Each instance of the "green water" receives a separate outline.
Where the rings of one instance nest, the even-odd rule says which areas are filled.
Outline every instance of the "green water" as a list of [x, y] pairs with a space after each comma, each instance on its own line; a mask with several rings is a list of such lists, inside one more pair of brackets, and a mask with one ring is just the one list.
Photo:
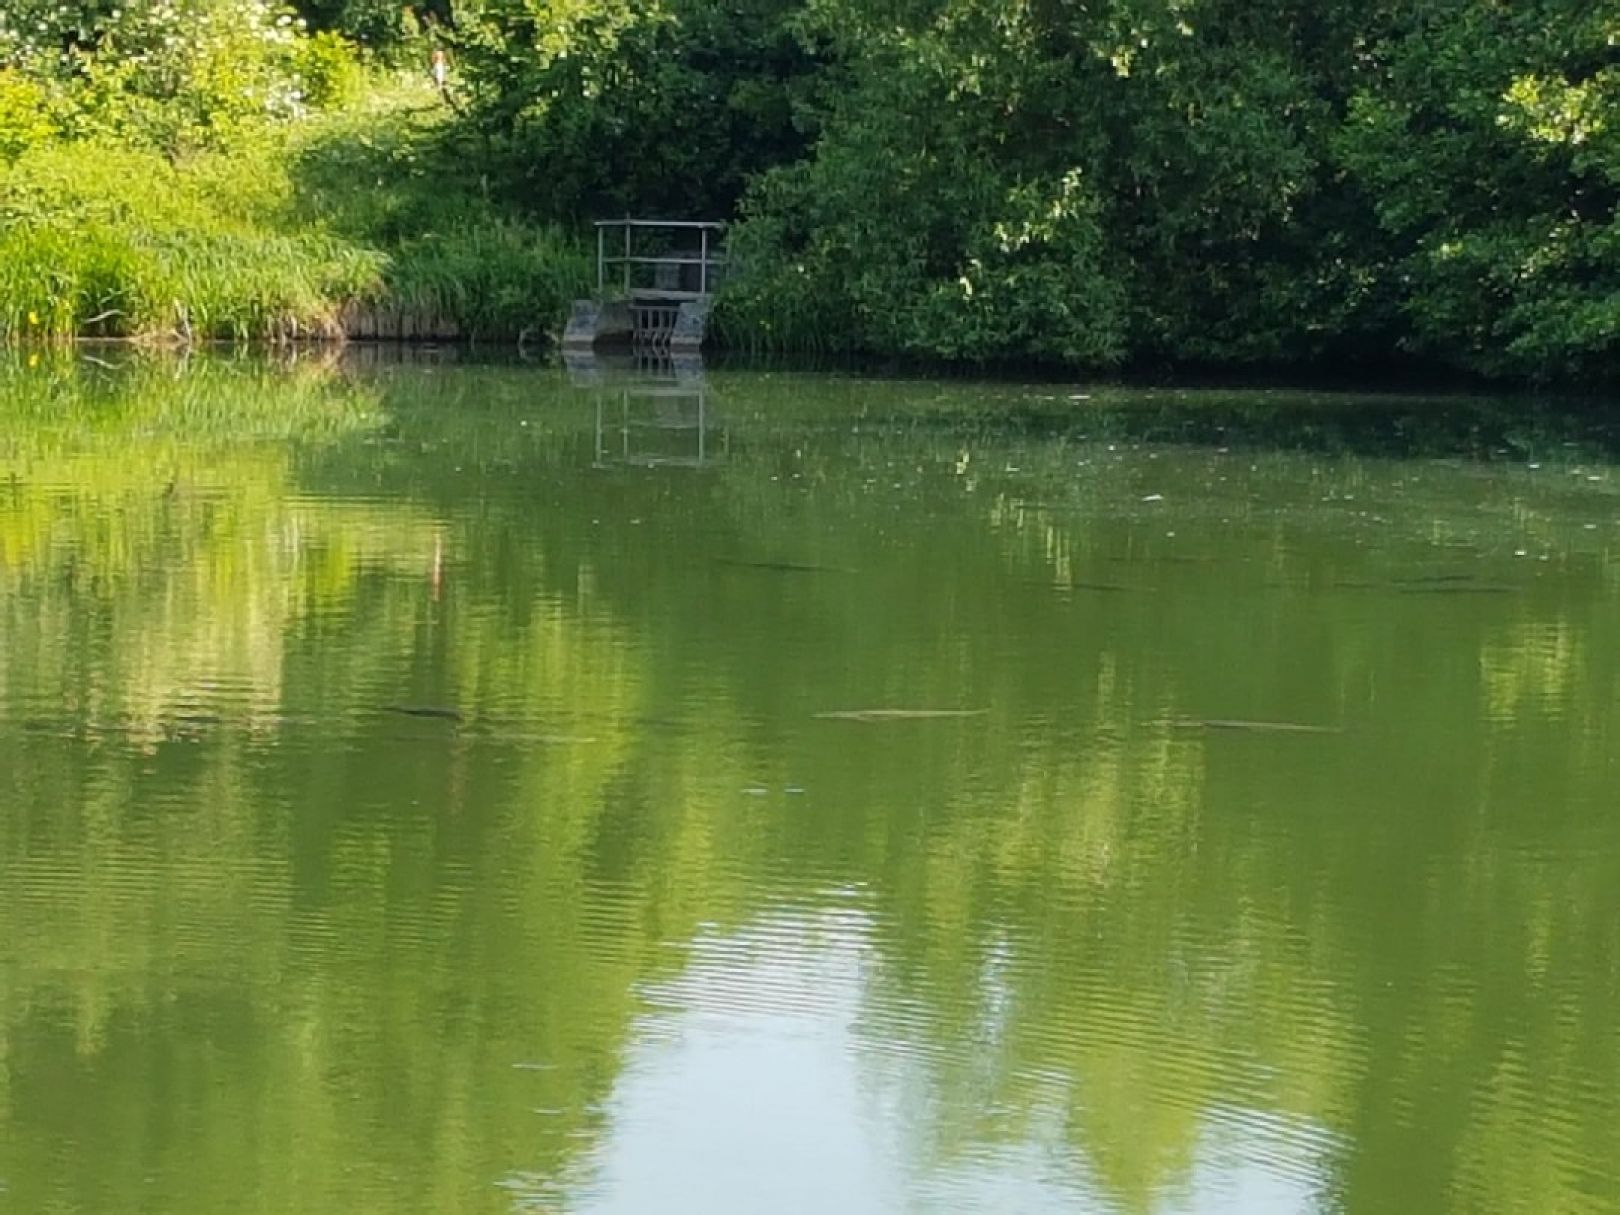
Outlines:
[[519, 368], [294, 366], [12, 357], [0, 369], [0, 1212], [1564, 1212], [1620, 1208], [1620, 472], [1597, 418], [1514, 403], [1157, 392], [711, 371], [702, 385]]

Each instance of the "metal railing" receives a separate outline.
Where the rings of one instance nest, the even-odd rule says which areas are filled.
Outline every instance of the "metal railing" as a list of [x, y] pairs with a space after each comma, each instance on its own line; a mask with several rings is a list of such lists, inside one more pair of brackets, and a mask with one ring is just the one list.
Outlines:
[[[678, 221], [627, 219], [597, 221], [598, 291], [604, 293], [609, 289], [610, 267], [616, 268], [612, 276], [625, 296], [654, 300], [684, 301], [707, 298], [723, 274], [726, 260], [721, 241], [725, 224], [712, 221]], [[650, 270], [653, 278], [651, 286], [636, 282]]]

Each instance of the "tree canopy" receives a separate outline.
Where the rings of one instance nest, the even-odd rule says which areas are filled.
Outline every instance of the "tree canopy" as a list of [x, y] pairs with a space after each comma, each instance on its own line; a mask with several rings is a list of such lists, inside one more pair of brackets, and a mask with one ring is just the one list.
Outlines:
[[1520, 378], [1604, 378], [1620, 335], [1620, 278], [1614, 263], [1620, 156], [1620, 0], [1348, 4], [1279, 0], [676, 0], [434, 0], [403, 7], [386, 0], [176, 0], [160, 5], [14, 0], [0, 15], [0, 162], [43, 140], [112, 137], [170, 151], [233, 143], [337, 95], [356, 57], [425, 67], [430, 50], [448, 52], [457, 161], [485, 195], [534, 218], [566, 222], [628, 212], [734, 219], [735, 264], [718, 331], [737, 343], [991, 362], [1034, 359], [1069, 365], [1281, 366], [1414, 357], [1457, 371]]
[[701, 212], [736, 201], [748, 270], [729, 300], [730, 332], [757, 343], [988, 360], [1031, 357], [1070, 363], [1269, 364], [1413, 354], [1465, 371], [1522, 376], [1601, 375], [1620, 326], [1620, 283], [1607, 255], [1614, 238], [1620, 4], [1543, 0], [1510, 8], [1483, 0], [1417, 6], [1265, 0], [1117, 0], [1080, 6], [1041, 0], [666, 0], [651, 6], [612, 0], [488, 0], [463, 6], [459, 28], [476, 116], [542, 208]]

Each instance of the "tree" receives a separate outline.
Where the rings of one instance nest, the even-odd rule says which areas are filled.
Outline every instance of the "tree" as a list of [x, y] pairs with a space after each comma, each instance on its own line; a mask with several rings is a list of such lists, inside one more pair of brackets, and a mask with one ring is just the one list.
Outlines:
[[1379, 69], [1357, 88], [1338, 144], [1344, 165], [1375, 199], [1379, 227], [1397, 253], [1412, 346], [1486, 374], [1601, 375], [1620, 344], [1620, 274], [1613, 256], [1620, 242], [1615, 210], [1620, 198], [1620, 4], [1541, 0], [1510, 8], [1482, 3], [1455, 3], [1405, 16], [1380, 48]]
[[388, 55], [397, 53], [418, 36], [451, 27], [454, 17], [451, 0], [421, 0], [413, 4], [402, 4], [395, 0], [297, 0], [295, 7], [312, 29], [335, 32], [366, 48]]
[[748, 180], [770, 165], [791, 161], [803, 152], [806, 140], [795, 120], [795, 100], [816, 67], [815, 53], [794, 35], [794, 0], [655, 0], [651, 4], [623, 0], [489, 0], [458, 13], [456, 36], [463, 74], [472, 89], [472, 121], [487, 139], [500, 177], [539, 209], [575, 216], [632, 211], [686, 217], [728, 216]]
[[54, 97], [68, 135], [107, 136], [158, 146], [175, 154], [197, 144], [219, 144], [239, 135], [245, 125], [297, 111], [304, 99], [296, 63], [302, 23], [288, 10], [262, 0], [173, 0], [161, 5], [116, 4], [100, 0], [61, 4], [24, 0], [0, 17], [0, 60]]

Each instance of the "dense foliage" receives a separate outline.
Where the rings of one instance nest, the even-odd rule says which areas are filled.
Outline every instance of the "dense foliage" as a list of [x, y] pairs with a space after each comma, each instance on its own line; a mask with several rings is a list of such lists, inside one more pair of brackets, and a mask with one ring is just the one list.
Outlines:
[[158, 4], [23, 0], [0, 9], [0, 337], [129, 336], [190, 342], [207, 338], [293, 339], [335, 336], [363, 319], [365, 332], [523, 338], [552, 328], [589, 279], [581, 245], [552, 225], [533, 223], [491, 201], [478, 177], [466, 174], [451, 111], [420, 70], [400, 79], [355, 43], [378, 8], [353, 4], [331, 13], [312, 5], [311, 17], [349, 17], [354, 28], [311, 30], [303, 16], [263, 0], [166, 0]]
[[417, 39], [447, 25], [451, 17], [451, 0], [421, 0], [408, 6], [395, 0], [297, 0], [296, 7], [312, 28], [338, 33], [369, 49], [388, 55], [406, 55]]
[[1616, 22], [1556, 0], [1516, 9], [1460, 1], [1423, 10], [1278, 2], [1124, 3], [1089, 7], [963, 0], [882, 6], [815, 0], [811, 17], [840, 41], [848, 73], [811, 159], [762, 176], [750, 197], [741, 242], [760, 273], [736, 302], [741, 321], [759, 331], [784, 317], [831, 344], [928, 355], [1254, 364], [1410, 351], [1472, 371], [1529, 375], [1600, 371], [1620, 322], [1619, 284], [1604, 257], [1614, 224], [1613, 155], [1605, 147], [1617, 80], [1606, 63]]
[[801, 6], [793, 0], [663, 0], [485, 0], [464, 10], [456, 36], [476, 122], [487, 137], [501, 179], [554, 213], [574, 216], [635, 211], [705, 218], [730, 215], [750, 178], [766, 166], [797, 158], [807, 149], [796, 104], [812, 80], [817, 58], [793, 23]]
[[[388, 218], [392, 241], [443, 230], [632, 212], [734, 219], [734, 264], [718, 332], [733, 343], [979, 361], [1038, 360], [1068, 365], [1280, 366], [1412, 356], [1455, 369], [1516, 378], [1602, 378], [1620, 337], [1616, 204], [1620, 199], [1620, 0], [1331, 4], [1291, 0], [709, 0], [305, 0], [289, 9], [260, 0], [176, 0], [133, 6], [106, 0], [12, 0], [0, 14], [0, 167], [44, 145], [117, 144], [181, 161], [202, 151], [258, 156], [267, 132], [296, 128], [375, 89], [379, 63], [403, 65], [438, 112], [437, 133], [370, 183], [386, 199], [404, 182], [426, 205]], [[327, 167], [355, 162], [349, 195], [361, 192], [374, 132], [349, 126]], [[428, 89], [426, 65], [437, 50], [451, 67], [443, 99]], [[429, 163], [446, 170], [425, 191]]]
[[[0, 12], [0, 63], [9, 64], [0, 93], [21, 89], [38, 96], [53, 133], [77, 138], [112, 137], [126, 142], [155, 144], [171, 152], [241, 137], [247, 125], [296, 111], [304, 100], [299, 62], [301, 26], [292, 14], [262, 0], [168, 0], [155, 4], [117, 4], [94, 1], [16, 0]], [[17, 133], [0, 127], [0, 142], [18, 143]]]
[[667, 0], [648, 6], [615, 0], [484, 0], [462, 6], [459, 35], [474, 118], [554, 214], [597, 208], [703, 211], [741, 194], [737, 275], [721, 319], [736, 341], [979, 360], [1270, 365], [1408, 354], [1488, 375], [1601, 375], [1620, 327], [1620, 282], [1610, 267], [1617, 166], [1612, 121], [1620, 95], [1620, 4], [1541, 0], [1524, 5], [1458, 0], [1423, 6], [1264, 0], [1115, 0], [1082, 6], [1042, 0]]

